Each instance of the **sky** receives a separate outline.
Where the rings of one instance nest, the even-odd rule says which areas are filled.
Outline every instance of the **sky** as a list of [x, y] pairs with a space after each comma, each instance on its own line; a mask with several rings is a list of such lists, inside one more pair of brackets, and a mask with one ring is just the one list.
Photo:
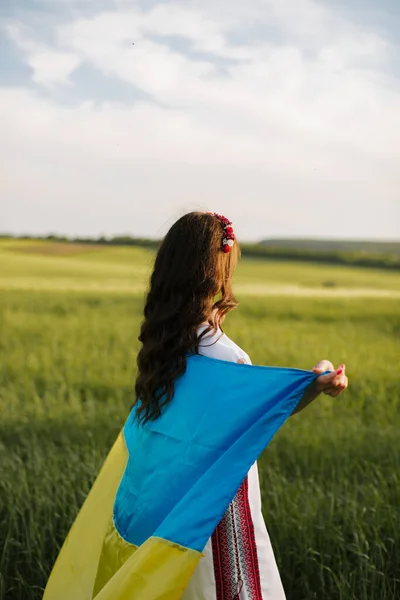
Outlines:
[[276, 237], [302, 237], [400, 240], [400, 2], [394, 0], [17, 0], [0, 3], [0, 232], [21, 234], [118, 235], [160, 237], [181, 214], [193, 209], [210, 210], [225, 214], [233, 221], [239, 238], [246, 240]]

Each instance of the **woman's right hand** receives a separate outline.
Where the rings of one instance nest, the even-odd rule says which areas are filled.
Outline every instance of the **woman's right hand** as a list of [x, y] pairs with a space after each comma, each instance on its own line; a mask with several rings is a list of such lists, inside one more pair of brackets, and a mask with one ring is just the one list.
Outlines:
[[313, 368], [313, 372], [317, 374], [331, 371], [325, 375], [322, 375], [315, 380], [315, 388], [318, 394], [323, 393], [332, 397], [335, 397], [341, 394], [348, 386], [348, 379], [345, 373], [345, 365], [343, 364], [337, 369], [335, 371], [333, 364], [327, 360], [320, 360]]
[[331, 362], [327, 360], [320, 360], [313, 368], [313, 372], [316, 374], [321, 374], [330, 371], [325, 375], [321, 375], [313, 381], [311, 385], [306, 390], [302, 398], [295, 409], [292, 414], [296, 414], [305, 408], [322, 393], [330, 396], [335, 397], [342, 393], [348, 386], [348, 379], [345, 373], [345, 364], [342, 365], [336, 370]]

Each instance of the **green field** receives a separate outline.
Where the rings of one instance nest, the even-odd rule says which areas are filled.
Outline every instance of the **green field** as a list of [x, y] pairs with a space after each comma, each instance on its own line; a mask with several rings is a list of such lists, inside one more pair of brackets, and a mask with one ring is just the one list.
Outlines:
[[[310, 368], [319, 359], [328, 358], [337, 364], [345, 361], [351, 388], [337, 400], [322, 397], [304, 412], [289, 419], [259, 461], [264, 513], [289, 600], [397, 600], [400, 596], [400, 273], [359, 268], [254, 260], [245, 260], [238, 266], [235, 287], [241, 307], [227, 318], [226, 332], [249, 353], [255, 363]], [[0, 589], [0, 600], [39, 600], [53, 562], [69, 527], [131, 406], [143, 295], [154, 254], [141, 248], [76, 246], [41, 242], [0, 241]]]

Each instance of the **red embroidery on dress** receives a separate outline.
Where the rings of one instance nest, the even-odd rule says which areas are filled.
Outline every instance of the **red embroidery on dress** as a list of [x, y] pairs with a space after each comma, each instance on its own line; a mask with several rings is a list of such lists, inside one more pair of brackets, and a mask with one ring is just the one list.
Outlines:
[[261, 586], [256, 543], [254, 529], [248, 496], [248, 481], [247, 476], [237, 494], [229, 506], [222, 519], [212, 535], [213, 558], [217, 600], [230, 600], [239, 599], [242, 588], [246, 593], [246, 597], [250, 600], [262, 600]]
[[244, 561], [246, 566], [246, 575], [245, 582], [250, 593], [249, 596], [252, 600], [262, 600], [262, 595], [257, 548], [253, 521], [251, 515], [251, 511], [248, 496], [248, 479], [247, 476], [238, 493], [238, 500], [237, 504], [239, 512], [241, 525], [240, 528], [243, 540]]
[[230, 512], [228, 508], [212, 536], [212, 543], [214, 570], [216, 589], [216, 596], [217, 600], [232, 600], [234, 592], [235, 576], [235, 568], [232, 551], [233, 547], [229, 530]]

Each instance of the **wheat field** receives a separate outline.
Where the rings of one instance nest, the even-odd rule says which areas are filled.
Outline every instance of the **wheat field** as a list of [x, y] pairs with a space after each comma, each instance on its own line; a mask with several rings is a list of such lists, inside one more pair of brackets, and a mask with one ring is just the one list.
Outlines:
[[[328, 358], [335, 364], [346, 363], [350, 389], [338, 399], [322, 397], [304, 412], [289, 419], [259, 460], [264, 513], [288, 600], [394, 600], [400, 598], [400, 274], [389, 271], [277, 261], [242, 260], [235, 278], [235, 289], [241, 306], [227, 318], [225, 331], [249, 353], [254, 363], [309, 368], [319, 359]], [[138, 330], [153, 253], [140, 248], [73, 245], [47, 242], [0, 240], [0, 395], [0, 600], [38, 600], [61, 544], [112, 443], [127, 416], [132, 400]]]

